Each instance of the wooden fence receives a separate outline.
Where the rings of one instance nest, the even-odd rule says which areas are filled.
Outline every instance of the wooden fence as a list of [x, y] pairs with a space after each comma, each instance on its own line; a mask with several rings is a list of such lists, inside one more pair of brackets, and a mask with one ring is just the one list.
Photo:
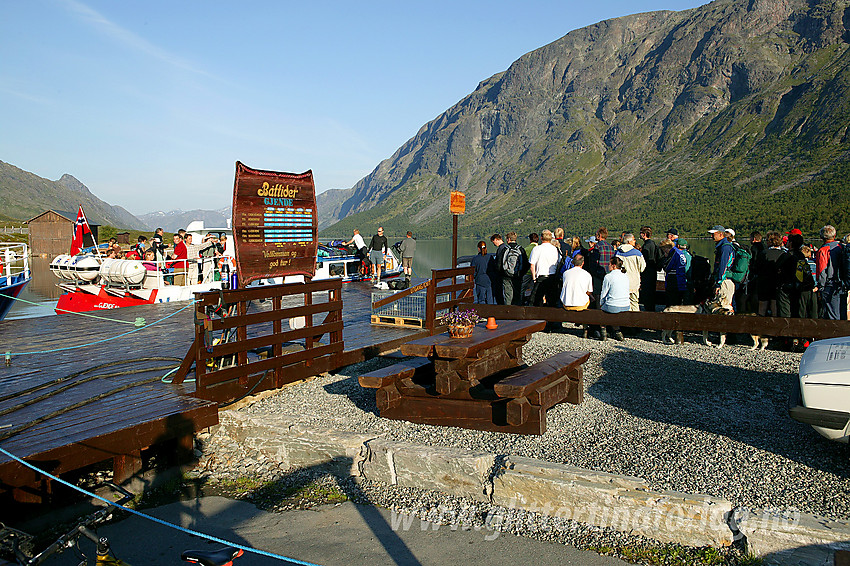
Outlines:
[[[245, 289], [196, 293], [195, 340], [173, 382], [180, 383], [194, 361], [196, 397], [226, 403], [247, 395], [274, 388], [338, 367], [343, 350], [342, 287], [341, 279], [313, 282], [253, 287]], [[248, 302], [262, 300], [271, 301], [271, 309], [248, 313]], [[299, 295], [303, 297], [302, 305], [282, 306], [283, 298]], [[327, 300], [314, 302], [313, 292], [327, 293]], [[209, 344], [210, 336], [228, 336], [219, 343]], [[210, 315], [215, 308], [217, 313], [228, 312], [226, 316]], [[257, 359], [249, 360], [249, 354], [258, 355]]]
[[570, 322], [580, 324], [632, 327], [680, 332], [685, 331], [695, 332], [702, 331], [749, 334], [773, 337], [788, 337], [816, 339], [850, 336], [850, 322], [815, 319], [765, 317], [742, 315], [729, 316], [705, 314], [636, 312], [630, 311], [612, 314], [596, 309], [581, 311], [567, 311], [563, 308], [498, 305], [476, 305], [473, 306], [480, 316], [504, 319], [539, 319], [554, 322]]
[[[432, 270], [432, 284], [428, 286], [426, 298], [426, 316], [425, 327], [432, 335], [437, 332], [436, 315], [439, 311], [445, 310], [452, 311], [463, 305], [472, 304], [474, 299], [474, 283], [473, 279], [474, 271], [472, 267], [461, 268]], [[437, 303], [437, 295], [449, 295], [448, 300]], [[456, 281], [458, 277], [464, 278], [461, 282]]]

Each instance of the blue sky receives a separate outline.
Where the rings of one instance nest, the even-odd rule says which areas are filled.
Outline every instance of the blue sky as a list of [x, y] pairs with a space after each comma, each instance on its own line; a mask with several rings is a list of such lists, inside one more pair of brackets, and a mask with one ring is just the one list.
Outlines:
[[643, 11], [689, 9], [705, 2], [689, 0], [653, 0], [582, 2], [507, 1], [349, 2], [298, 1], [184, 1], [6, 0], [0, 22], [0, 160], [52, 180], [70, 172], [100, 198], [138, 215], [157, 210], [212, 209], [230, 205], [235, 160], [256, 168], [296, 172], [313, 169], [317, 190], [351, 187], [427, 123], [475, 89], [479, 81], [504, 70], [519, 57], [576, 29], [602, 20]]

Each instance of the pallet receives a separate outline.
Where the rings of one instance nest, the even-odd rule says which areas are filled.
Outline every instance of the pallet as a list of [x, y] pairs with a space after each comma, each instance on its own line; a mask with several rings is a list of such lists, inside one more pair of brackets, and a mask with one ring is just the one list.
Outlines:
[[422, 319], [413, 317], [386, 316], [380, 315], [371, 315], [371, 324], [378, 325], [402, 327], [415, 328], [424, 328], [424, 322]]

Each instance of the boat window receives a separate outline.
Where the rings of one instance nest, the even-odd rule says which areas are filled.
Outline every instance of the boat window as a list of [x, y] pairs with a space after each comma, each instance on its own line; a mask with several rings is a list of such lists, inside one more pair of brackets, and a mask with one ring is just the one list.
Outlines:
[[355, 276], [359, 274], [360, 261], [351, 261], [346, 263], [347, 269], [347, 276]]
[[345, 273], [344, 263], [331, 263], [329, 267], [329, 277], [343, 277]]

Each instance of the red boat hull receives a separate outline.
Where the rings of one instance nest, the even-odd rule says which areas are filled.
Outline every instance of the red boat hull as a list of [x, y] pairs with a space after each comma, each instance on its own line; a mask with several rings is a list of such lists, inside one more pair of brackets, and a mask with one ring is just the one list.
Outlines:
[[80, 291], [70, 292], [61, 295], [59, 299], [55, 310], [59, 314], [66, 312], [85, 312], [101, 310], [108, 310], [141, 305], [154, 304], [156, 296], [156, 290], [152, 291], [150, 298], [146, 300], [129, 295], [123, 297], [119, 297], [112, 295], [101, 289], [97, 295]]

